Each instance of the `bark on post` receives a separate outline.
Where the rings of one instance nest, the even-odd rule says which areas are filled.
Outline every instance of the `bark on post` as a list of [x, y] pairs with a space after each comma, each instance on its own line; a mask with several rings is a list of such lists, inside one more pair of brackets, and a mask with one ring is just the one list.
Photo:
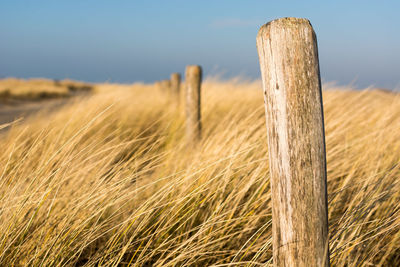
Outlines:
[[181, 75], [178, 73], [172, 73], [170, 78], [171, 84], [172, 97], [175, 98], [177, 105], [179, 105], [180, 99], [180, 93]]
[[273, 234], [273, 260], [275, 266], [329, 266], [326, 169], [324, 125], [320, 76], [316, 35], [309, 21], [305, 19], [291, 18], [283, 18], [272, 21], [260, 28], [257, 38], [257, 45], [263, 84], [267, 126], [270, 172], [271, 179]]
[[201, 67], [196, 65], [186, 66], [185, 80], [185, 84], [186, 88], [185, 92], [186, 106], [186, 135], [188, 142], [193, 142], [200, 139], [201, 135], [201, 91], [202, 71]]

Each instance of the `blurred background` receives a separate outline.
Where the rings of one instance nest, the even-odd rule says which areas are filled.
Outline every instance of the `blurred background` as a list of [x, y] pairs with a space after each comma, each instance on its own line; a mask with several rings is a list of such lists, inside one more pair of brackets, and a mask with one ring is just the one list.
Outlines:
[[120, 83], [147, 82], [168, 78], [171, 72], [182, 71], [187, 64], [199, 64], [203, 66], [206, 75], [218, 75], [223, 79], [240, 76], [250, 79], [258, 79], [260, 75], [255, 41], [258, 29], [263, 24], [276, 18], [289, 16], [309, 18], [316, 32], [319, 46], [322, 81], [362, 88], [371, 86], [395, 90], [400, 88], [400, 42], [398, 13], [400, 6], [398, 1], [315, 1], [259, 1], [255, 0], [241, 1], [230, 0], [208, 1], [161, 0], [149, 1], [135, 1], [75, 0], [71, 1], [31, 0], [1, 0], [0, 5], [0, 78], [11, 77], [24, 78], [41, 77], [53, 79], [63, 79], [67, 78], [92, 82], [116, 82]]

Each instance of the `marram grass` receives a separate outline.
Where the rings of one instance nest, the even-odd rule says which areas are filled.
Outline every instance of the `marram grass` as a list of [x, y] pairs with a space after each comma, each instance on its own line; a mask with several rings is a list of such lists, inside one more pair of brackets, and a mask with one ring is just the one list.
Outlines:
[[[150, 85], [98, 85], [96, 95], [78, 100], [50, 115], [39, 115], [1, 134], [0, 142], [0, 266], [258, 266], [272, 263], [271, 226], [271, 209], [266, 129], [262, 93], [259, 83], [235, 81], [223, 82], [209, 80], [204, 83], [202, 99], [203, 131], [201, 142], [194, 146], [185, 145], [183, 109], [172, 102], [169, 95]], [[396, 266], [400, 260], [400, 98], [397, 94], [374, 90], [355, 91], [329, 89], [323, 93], [326, 132], [331, 262], [332, 266]]]

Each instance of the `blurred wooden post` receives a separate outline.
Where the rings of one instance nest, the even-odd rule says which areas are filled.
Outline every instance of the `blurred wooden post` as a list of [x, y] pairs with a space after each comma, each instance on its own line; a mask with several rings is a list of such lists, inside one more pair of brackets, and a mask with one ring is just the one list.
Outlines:
[[186, 135], [188, 142], [192, 142], [200, 139], [201, 135], [201, 91], [202, 71], [201, 67], [196, 65], [186, 66], [185, 80], [185, 84], [186, 88], [185, 92], [186, 106]]
[[283, 18], [272, 21], [260, 28], [257, 38], [257, 45], [263, 84], [265, 108], [266, 112], [272, 200], [272, 210], [273, 260], [275, 266], [329, 266], [326, 169], [324, 125], [320, 77], [316, 36], [309, 21], [305, 19], [289, 18]]
[[172, 96], [174, 98], [178, 106], [179, 105], [180, 99], [180, 93], [181, 75], [178, 73], [172, 73], [170, 78], [171, 82], [171, 86]]

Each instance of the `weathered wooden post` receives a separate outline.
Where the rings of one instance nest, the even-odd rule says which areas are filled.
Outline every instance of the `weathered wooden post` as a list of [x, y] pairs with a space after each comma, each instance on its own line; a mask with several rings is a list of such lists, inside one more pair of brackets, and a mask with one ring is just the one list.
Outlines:
[[185, 80], [185, 84], [186, 88], [185, 92], [186, 106], [186, 135], [188, 142], [193, 142], [200, 139], [201, 135], [201, 91], [202, 71], [201, 67], [197, 65], [186, 66]]
[[175, 100], [178, 106], [179, 106], [180, 98], [180, 93], [181, 75], [178, 73], [172, 73], [170, 78], [171, 84], [172, 97], [176, 99]]
[[257, 38], [257, 45], [263, 84], [267, 126], [272, 199], [272, 208], [273, 260], [275, 266], [329, 266], [327, 199], [327, 186], [324, 127], [321, 86], [316, 36], [310, 23], [307, 19], [290, 18], [282, 18], [270, 22], [260, 28]]

